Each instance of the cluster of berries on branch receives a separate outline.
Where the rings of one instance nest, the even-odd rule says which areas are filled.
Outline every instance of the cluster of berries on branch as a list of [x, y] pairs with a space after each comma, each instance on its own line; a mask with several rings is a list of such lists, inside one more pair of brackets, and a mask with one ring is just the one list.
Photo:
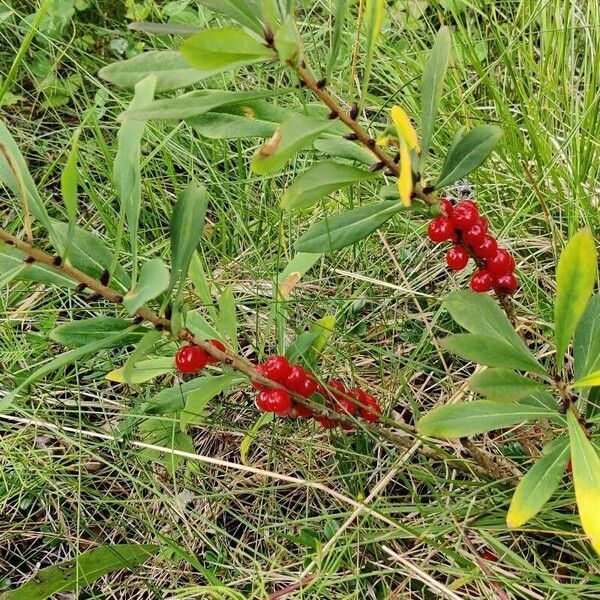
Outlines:
[[[175, 361], [178, 371], [185, 374], [195, 374], [201, 371], [206, 365], [218, 363], [217, 359], [198, 346], [193, 344], [189, 344], [180, 348], [176, 355]], [[214, 347], [223, 352], [225, 351], [225, 346], [221, 341], [214, 339], [207, 341]]]
[[470, 283], [471, 289], [476, 292], [486, 292], [494, 289], [498, 294], [511, 295], [517, 290], [518, 283], [514, 273], [516, 262], [508, 251], [499, 247], [494, 237], [489, 234], [489, 222], [479, 215], [476, 203], [470, 200], [463, 200], [454, 205], [447, 198], [442, 198], [439, 203], [443, 214], [434, 218], [428, 226], [428, 237], [435, 243], [450, 241], [454, 244], [446, 253], [446, 263], [451, 270], [458, 271], [464, 269], [472, 257], [478, 267], [472, 275]]

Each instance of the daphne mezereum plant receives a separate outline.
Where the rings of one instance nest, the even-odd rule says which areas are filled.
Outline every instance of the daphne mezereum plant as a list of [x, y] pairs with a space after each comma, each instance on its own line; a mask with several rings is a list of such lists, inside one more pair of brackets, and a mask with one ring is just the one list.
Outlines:
[[[438, 108], [451, 52], [451, 34], [447, 26], [439, 30], [421, 77], [420, 136], [402, 106], [391, 106], [389, 122], [367, 128], [362, 124], [375, 48], [385, 9], [383, 0], [365, 0], [363, 21], [367, 48], [362, 89], [358, 97], [343, 103], [328, 85], [327, 77], [336, 67], [346, 2], [339, 0], [329, 64], [319, 74], [311, 67], [294, 18], [293, 2], [270, 0], [201, 0], [204, 5], [231, 20], [232, 25], [204, 30], [139, 23], [134, 28], [184, 36], [178, 51], [151, 51], [104, 68], [100, 75], [113, 84], [136, 90], [130, 105], [121, 115], [113, 172], [121, 210], [121, 232], [130, 236], [133, 255], [131, 274], [118, 264], [122, 235], [111, 249], [78, 225], [77, 133], [61, 181], [67, 222], [51, 220], [24, 159], [6, 126], [0, 126], [0, 178], [21, 202], [22, 232], [0, 231], [0, 269], [3, 286], [17, 278], [78, 289], [91, 303], [101, 298], [123, 308], [123, 317], [101, 316], [57, 326], [49, 336], [69, 350], [38, 369], [0, 401], [5, 412], [19, 405], [25, 390], [48, 373], [106, 348], [130, 344], [134, 347], [124, 365], [106, 376], [113, 381], [138, 385], [178, 370], [189, 377], [180, 388], [165, 388], [121, 424], [118, 435], [140, 434], [162, 449], [167, 468], [174, 469], [193, 444], [188, 429], [200, 422], [212, 398], [249, 381], [258, 389], [257, 405], [264, 413], [259, 419], [315, 417], [324, 428], [366, 429], [405, 449], [420, 435], [424, 443], [417, 452], [428, 459], [445, 460], [461, 471], [516, 486], [507, 519], [509, 526], [518, 527], [537, 515], [558, 487], [570, 463], [582, 527], [600, 553], [600, 519], [594, 510], [600, 500], [600, 462], [596, 445], [597, 401], [600, 384], [600, 298], [593, 293], [597, 277], [597, 252], [589, 230], [581, 230], [568, 242], [557, 267], [554, 334], [556, 361], [540, 360], [518, 334], [511, 296], [517, 289], [514, 257], [498, 245], [477, 205], [468, 199], [455, 204], [441, 196], [444, 189], [482, 165], [502, 136], [499, 128], [487, 124], [457, 132], [435, 177], [426, 171]], [[423, 416], [415, 428], [388, 418], [386, 408], [365, 390], [350, 389], [321, 373], [317, 362], [335, 324], [326, 316], [294, 341], [283, 356], [275, 355], [256, 366], [239, 356], [235, 297], [228, 287], [214, 302], [196, 252], [210, 200], [206, 189], [193, 181], [181, 190], [170, 220], [171, 263], [168, 267], [159, 257], [140, 264], [135, 253], [141, 204], [140, 145], [147, 122], [154, 120], [184, 121], [207, 140], [258, 139], [258, 147], [248, 160], [255, 177], [275, 178], [298, 153], [311, 150], [315, 162], [280, 193], [281, 209], [303, 213], [339, 189], [359, 185], [376, 199], [318, 221], [294, 242], [297, 254], [279, 277], [278, 299], [285, 303], [294, 283], [323, 256], [360, 241], [401, 213], [408, 218], [429, 219], [428, 232], [431, 241], [451, 243], [445, 260], [452, 271], [465, 268], [471, 259], [476, 266], [469, 291], [454, 291], [443, 302], [454, 320], [468, 332], [445, 337], [443, 347], [463, 359], [489, 367], [471, 378], [471, 389], [486, 398], [440, 407]], [[432, 438], [462, 438], [535, 421], [544, 432], [545, 449], [524, 476], [512, 461], [479, 448], [472, 440], [464, 439], [465, 457], [454, 457]], [[179, 95], [156, 96], [195, 85], [232, 69], [260, 68], [263, 63], [294, 76], [289, 87], [270, 89], [199, 89]], [[33, 244], [33, 219], [46, 230], [51, 250]], [[185, 292], [190, 278], [203, 301], [202, 310], [188, 305]], [[567, 354], [573, 339], [573, 362]]]

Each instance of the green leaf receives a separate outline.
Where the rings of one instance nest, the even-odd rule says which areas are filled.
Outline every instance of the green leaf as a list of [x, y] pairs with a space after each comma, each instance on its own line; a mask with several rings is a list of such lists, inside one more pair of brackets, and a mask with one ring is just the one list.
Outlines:
[[377, 160], [373, 154], [355, 142], [350, 141], [338, 136], [330, 136], [326, 134], [318, 139], [314, 142], [314, 148], [326, 154], [355, 161], [367, 165], [373, 165]]
[[327, 70], [327, 76], [330, 77], [339, 55], [342, 44], [342, 37], [348, 11], [349, 0], [335, 0], [335, 4], [334, 23], [331, 41], [331, 47]]
[[555, 336], [557, 351], [557, 365], [562, 365], [565, 353], [571, 337], [584, 313], [587, 304], [593, 291], [597, 276], [597, 254], [593, 237], [589, 229], [583, 229], [575, 234], [568, 243], [562, 253], [558, 263], [556, 274], [557, 287], [555, 305]]
[[497, 429], [509, 427], [526, 421], [553, 416], [554, 412], [549, 409], [520, 404], [501, 404], [484, 400], [479, 401], [460, 403], [442, 406], [433, 410], [420, 419], [417, 424], [417, 431], [422, 435], [443, 438], [456, 438], [474, 435]]
[[[513, 495], [506, 519], [508, 527], [513, 528], [520, 527], [536, 515], [548, 501], [559, 485], [565, 473], [570, 451], [567, 437], [557, 439], [546, 446], [544, 455], [540, 458], [520, 481]], [[549, 445], [553, 446], [551, 450], [546, 451]]]
[[112, 336], [129, 328], [130, 332], [126, 338], [119, 338], [118, 343], [122, 346], [138, 342], [147, 330], [142, 327], [133, 327], [130, 319], [117, 318], [113, 317], [93, 317], [91, 318], [74, 321], [60, 325], [52, 330], [49, 334], [50, 339], [64, 346], [73, 348], [83, 346], [89, 343], [102, 340], [108, 336]]
[[65, 166], [61, 175], [61, 190], [64, 203], [66, 208], [68, 220], [67, 247], [66, 253], [73, 238], [76, 224], [78, 201], [78, 188], [79, 178], [77, 169], [78, 153], [78, 143], [80, 132], [79, 128], [75, 133], [72, 144]]
[[124, 367], [109, 372], [105, 377], [107, 380], [118, 383], [128, 383], [131, 385], [141, 384], [163, 375], [173, 372], [175, 369], [175, 364], [172, 357], [158, 357], [137, 361], [127, 375], [127, 381]]
[[123, 297], [123, 304], [129, 314], [133, 314], [146, 303], [156, 297], [168, 288], [170, 279], [169, 272], [161, 259], [156, 258], [146, 262], [142, 266], [139, 280], [129, 292]]
[[4, 412], [10, 406], [21, 390], [34, 382], [39, 380], [49, 373], [73, 363], [87, 355], [95, 353], [100, 349], [115, 347], [119, 341], [126, 337], [134, 328], [132, 327], [88, 343], [83, 346], [73, 349], [58, 356], [44, 364], [32, 373], [16, 388], [9, 394], [0, 400], [0, 412]]
[[168, 420], [164, 418], [156, 419], [152, 419], [148, 418], [141, 423], [140, 431], [144, 436], [144, 441], [153, 445], [162, 447], [163, 451], [158, 451], [154, 449], [143, 449], [139, 454], [140, 458], [148, 460], [154, 460], [163, 464], [171, 476], [175, 473], [177, 468], [185, 459], [173, 451], [180, 451], [194, 453], [195, 449], [192, 438], [187, 434], [180, 430], [178, 420]]
[[163, 332], [156, 329], [149, 329], [139, 341], [133, 351], [128, 357], [123, 367], [124, 382], [131, 385], [133, 382], [133, 372], [135, 365], [143, 359], [147, 357], [149, 352], [163, 336]]
[[484, 396], [491, 401], [500, 402], [515, 402], [530, 395], [534, 392], [546, 388], [543, 384], [510, 370], [503, 368], [492, 368], [477, 374], [472, 377], [469, 383], [470, 389]]
[[222, 339], [222, 334], [209, 324], [207, 320], [203, 317], [201, 313], [197, 311], [189, 311], [187, 314], [186, 326], [193, 334], [203, 340], [212, 339]]
[[576, 500], [583, 529], [590, 538], [593, 546], [597, 553], [600, 554], [600, 513], [597, 509], [600, 505], [600, 459], [596, 450], [586, 435], [577, 419], [569, 410], [567, 416], [569, 428], [572, 469]]
[[286, 118], [289, 112], [280, 107], [261, 100], [256, 100], [234, 105], [227, 105], [194, 117], [187, 119], [188, 123], [202, 136], [212, 139], [227, 139], [260, 138], [270, 137], [274, 132], [278, 124]]
[[515, 368], [523, 368], [543, 375], [545, 371], [518, 335], [505, 314], [493, 299], [483, 294], [479, 294], [469, 291], [457, 291], [447, 295], [444, 301], [444, 305], [456, 322], [470, 332], [492, 337], [509, 345], [514, 350], [514, 354], [520, 358], [529, 367], [512, 367]]
[[587, 375], [596, 371], [600, 370], [600, 294], [595, 294], [589, 301], [583, 314], [575, 331], [573, 344], [574, 348], [574, 375], [575, 379], [581, 379]]
[[446, 26], [442, 26], [438, 32], [423, 73], [421, 84], [421, 103], [422, 107], [421, 124], [421, 151], [419, 169], [422, 173], [427, 160], [437, 114], [444, 81], [451, 53], [451, 38], [450, 29]]
[[442, 339], [440, 343], [444, 348], [466, 360], [477, 362], [486, 366], [539, 372], [537, 363], [531, 361], [520, 353], [512, 346], [503, 341], [491, 336], [473, 333], [455, 334]]
[[374, 202], [325, 219], [316, 223], [295, 242], [294, 246], [298, 251], [313, 253], [324, 253], [340, 249], [354, 243], [367, 236], [381, 226], [395, 214], [403, 209], [402, 205], [397, 202]]
[[175, 206], [171, 217], [170, 228], [171, 253], [172, 257], [170, 289], [178, 291], [186, 279], [191, 259], [200, 239], [204, 224], [208, 201], [208, 196], [205, 188], [194, 183], [190, 183], [182, 193]]
[[[63, 243], [58, 239], [55, 233], [44, 203], [39, 195], [37, 188], [31, 176], [26, 163], [14, 139], [2, 121], [0, 121], [0, 143], [12, 159], [9, 163], [4, 152], [0, 152], [0, 182], [4, 183], [13, 193], [17, 198], [21, 198], [23, 186], [26, 194], [25, 200], [28, 209], [48, 232], [51, 242], [58, 252], [62, 254], [64, 247]], [[13, 170], [12, 166], [16, 167], [17, 173]]]
[[311, 345], [312, 351], [312, 358], [314, 362], [321, 354], [334, 331], [336, 321], [336, 317], [333, 315], [326, 315], [319, 319], [312, 324], [308, 332], [313, 332], [318, 334]]
[[600, 370], [590, 373], [584, 377], [573, 382], [573, 387], [578, 388], [582, 388], [600, 386]]
[[194, 390], [185, 395], [185, 406], [181, 412], [180, 419], [180, 426], [182, 431], [186, 431], [188, 426], [202, 423], [202, 420], [208, 404], [213, 398], [231, 388], [238, 383], [238, 377], [229, 375], [211, 376], [200, 378], [197, 385]]
[[295, 254], [295, 255], [278, 276], [276, 284], [279, 297], [284, 300], [288, 299], [292, 291], [300, 280], [317, 261], [321, 258], [322, 254], [300, 253]]
[[258, 17], [259, 13], [255, 0], [199, 0], [200, 3], [215, 12], [220, 13], [229, 17], [243, 26], [260, 33], [264, 30], [263, 26]]
[[208, 282], [201, 258], [198, 252], [195, 252], [192, 256], [188, 275], [192, 281], [196, 295], [200, 298], [203, 309], [207, 311], [213, 320], [217, 320], [217, 312], [213, 301], [209, 283]]
[[274, 44], [280, 60], [284, 62], [296, 63], [300, 52], [300, 40], [294, 19], [290, 14], [275, 33]]
[[[237, 311], [237, 306], [234, 295], [232, 286], [227, 286], [219, 298], [219, 306], [218, 329], [229, 341], [230, 346], [233, 351], [236, 351], [238, 346], [237, 319], [236, 313]], [[217, 337], [223, 337], [222, 335]]]
[[272, 137], [257, 151], [252, 160], [252, 170], [259, 175], [269, 174], [279, 171], [294, 154], [311, 145], [317, 137], [331, 126], [331, 121], [323, 121], [301, 115], [295, 114], [284, 121], [276, 130]]
[[276, 58], [276, 54], [261, 41], [243, 30], [231, 27], [204, 30], [187, 38], [182, 44], [180, 50], [182, 54], [191, 66], [204, 71], [211, 70], [226, 70], [257, 62]]
[[275, 418], [275, 414], [271, 412], [263, 412], [249, 430], [248, 430], [240, 444], [240, 460], [243, 464], [247, 464], [248, 455], [251, 445], [256, 438], [260, 429], [272, 422]]
[[91, 584], [104, 575], [113, 571], [123, 569], [133, 570], [158, 552], [160, 547], [156, 545], [146, 544], [142, 545], [134, 544], [116, 544], [101, 546], [85, 551], [74, 559], [58, 563], [40, 570], [27, 582], [14, 590], [5, 592], [0, 595], [0, 600], [43, 600], [59, 593], [73, 592]]
[[120, 87], [127, 88], [132, 88], [149, 75], [154, 75], [156, 79], [155, 93], [164, 92], [187, 87], [220, 72], [220, 70], [212, 70], [204, 71], [191, 67], [188, 62], [179, 51], [166, 50], [144, 52], [130, 59], [113, 63], [106, 66], [99, 71], [100, 77]]
[[289, 210], [295, 210], [312, 206], [319, 199], [341, 188], [347, 187], [358, 182], [372, 179], [379, 175], [353, 166], [328, 161], [316, 164], [300, 175], [284, 193], [280, 204], [282, 208]]
[[175, 98], [171, 98], [150, 102], [142, 108], [125, 111], [119, 115], [118, 120], [136, 120], [187, 119], [229, 105], [239, 105], [248, 101], [277, 96], [288, 91], [286, 90], [266, 90], [247, 92], [236, 92], [213, 90], [200, 90], [184, 94]]
[[496, 126], [488, 125], [481, 125], [471, 130], [454, 146], [447, 156], [440, 175], [435, 183], [435, 189], [440, 189], [472, 172], [486, 160], [502, 136], [502, 130]]
[[285, 355], [291, 363], [295, 363], [301, 361], [306, 363], [311, 361], [312, 347], [321, 334], [319, 331], [308, 331], [301, 334], [290, 344], [286, 350]]
[[385, 15], [385, 0], [365, 0], [363, 20], [366, 34], [366, 50], [363, 59], [364, 67], [361, 90], [361, 105], [365, 101], [369, 85], [376, 46]]
[[[140, 144], [146, 126], [145, 122], [128, 121], [121, 124], [117, 136], [118, 146], [113, 169], [113, 175], [120, 201], [121, 214], [126, 216], [129, 231], [134, 277], [135, 282], [137, 275], [137, 252], [139, 215], [142, 203], [140, 163]], [[154, 95], [156, 80], [155, 76], [151, 75], [136, 84], [134, 97], [129, 106], [129, 110], [134, 110], [151, 102]]]

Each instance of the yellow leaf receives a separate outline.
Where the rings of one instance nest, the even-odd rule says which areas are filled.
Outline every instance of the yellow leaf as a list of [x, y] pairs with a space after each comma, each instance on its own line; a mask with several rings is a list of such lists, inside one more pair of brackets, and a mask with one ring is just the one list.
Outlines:
[[580, 518], [583, 529], [589, 537], [596, 552], [600, 555], [600, 512], [598, 508], [600, 504], [600, 457], [583, 430], [575, 415], [569, 410], [568, 419], [570, 437], [572, 469], [576, 500]]
[[398, 178], [398, 188], [400, 197], [405, 207], [410, 207], [413, 187], [411, 160], [410, 153], [406, 142], [404, 138], [400, 138], [400, 174]]
[[400, 106], [393, 106], [391, 112], [392, 119], [396, 127], [398, 135], [406, 140], [409, 150], [418, 149], [419, 144], [417, 134], [411, 123], [407, 114]]

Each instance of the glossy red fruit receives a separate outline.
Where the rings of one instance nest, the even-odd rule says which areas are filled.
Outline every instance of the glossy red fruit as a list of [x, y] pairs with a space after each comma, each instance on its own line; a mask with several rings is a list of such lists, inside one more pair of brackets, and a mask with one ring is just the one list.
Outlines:
[[483, 259], [488, 259], [496, 255], [497, 248], [497, 244], [495, 240], [492, 236], [486, 235], [481, 243], [473, 248], [476, 256]]
[[485, 550], [480, 553], [480, 557], [485, 560], [493, 562], [497, 562], [498, 558], [495, 554], [488, 550]]
[[442, 211], [446, 216], [450, 217], [453, 211], [453, 206], [449, 199], [445, 198], [440, 198], [439, 202], [440, 208]]
[[506, 273], [495, 278], [494, 285], [494, 289], [501, 293], [509, 295], [513, 294], [517, 290], [518, 286], [518, 282], [516, 278], [513, 273]]
[[492, 289], [494, 280], [490, 272], [486, 269], [477, 269], [473, 274], [470, 282], [470, 286], [473, 291], [480, 293], [486, 292]]
[[182, 373], [196, 373], [203, 369], [208, 362], [209, 355], [204, 350], [197, 346], [193, 345], [186, 345], [177, 352], [175, 361], [177, 369]]
[[256, 403], [259, 409], [266, 412], [273, 412], [281, 416], [286, 416], [292, 406], [291, 398], [288, 392], [283, 389], [280, 388], [261, 391], [258, 395]]
[[452, 239], [454, 236], [454, 227], [449, 217], [439, 216], [433, 219], [429, 224], [427, 232], [429, 238], [434, 242], [438, 243]]
[[293, 403], [291, 408], [289, 412], [289, 416], [293, 418], [310, 418], [313, 414], [310, 409], [299, 404]]
[[289, 373], [283, 383], [287, 388], [297, 393], [302, 394], [305, 389], [306, 381], [309, 377], [307, 373], [304, 368], [299, 365], [293, 365], [290, 369]]
[[446, 255], [446, 262], [449, 268], [456, 271], [462, 270], [468, 264], [469, 258], [469, 254], [465, 248], [459, 245], [453, 245], [448, 251]]
[[[215, 348], [223, 352], [225, 352], [226, 348], [224, 344], [220, 341], [215, 339], [210, 339], [212, 340], [208, 340], [208, 343], [212, 345]], [[219, 362], [219, 360], [211, 355], [208, 355], [208, 364], [215, 364]]]
[[463, 230], [462, 239], [463, 241], [471, 246], [477, 246], [482, 243], [486, 236], [486, 228], [481, 225], [482, 224], [476, 222], [467, 229]]
[[508, 273], [512, 273], [515, 268], [515, 259], [505, 250], [499, 247], [494, 256], [487, 260], [487, 267], [490, 273], [495, 277]]
[[[263, 376], [269, 379], [269, 375], [265, 365], [261, 364], [256, 366], [256, 371]], [[252, 384], [255, 389], [260, 390], [266, 390], [271, 389], [258, 382], [254, 381], [253, 380]]]
[[324, 416], [319, 415], [315, 415], [315, 420], [321, 424], [323, 428], [327, 429], [331, 429], [336, 427], [338, 425], [338, 421], [329, 418]]
[[478, 218], [478, 213], [477, 206], [471, 201], [466, 200], [460, 202], [454, 206], [451, 218], [452, 223], [454, 227], [461, 230], [465, 230], [474, 225]]
[[298, 391], [299, 394], [307, 398], [313, 395], [318, 389], [318, 385], [316, 381], [311, 377], [307, 375], [303, 383], [302, 387]]
[[489, 221], [484, 217], [479, 216], [477, 220], [476, 224], [480, 225], [485, 231], [487, 233], [489, 229]]
[[280, 383], [284, 383], [291, 371], [291, 366], [286, 357], [279, 355], [272, 355], [265, 361], [264, 365], [269, 378]]
[[376, 422], [379, 420], [381, 413], [381, 408], [377, 400], [370, 394], [364, 392], [364, 400], [361, 402], [367, 407], [360, 410], [360, 416], [365, 420], [369, 422]]

